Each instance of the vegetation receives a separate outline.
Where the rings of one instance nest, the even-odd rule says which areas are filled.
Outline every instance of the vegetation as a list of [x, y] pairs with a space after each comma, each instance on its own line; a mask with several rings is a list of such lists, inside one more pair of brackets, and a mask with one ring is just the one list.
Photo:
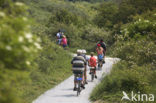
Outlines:
[[153, 4], [155, 4], [155, 1], [149, 2], [145, 2], [151, 6], [145, 6], [148, 8], [142, 8], [144, 0], [143, 0], [139, 2], [139, 0], [134, 0], [137, 2], [132, 2], [132, 6], [122, 5], [123, 3], [125, 4], [130, 3], [130, 0], [126, 1], [128, 2], [123, 2], [117, 7], [119, 8], [117, 12], [119, 12], [121, 7], [127, 8], [131, 10], [130, 11], [134, 9], [135, 5], [137, 5], [136, 11], [135, 13], [128, 16], [127, 15], [126, 9], [122, 9], [123, 12], [122, 12], [121, 16], [126, 15], [125, 19], [118, 19], [121, 23], [116, 22], [109, 20], [113, 23], [113, 25], [110, 29], [114, 32], [112, 35], [114, 34], [114, 42], [109, 53], [113, 56], [117, 57], [121, 59], [121, 61], [115, 65], [114, 65], [112, 73], [102, 80], [102, 81], [95, 89], [92, 93], [90, 98], [94, 101], [99, 100], [101, 100], [101, 102], [110, 102], [108, 103], [120, 102], [123, 95], [122, 96], [122, 91], [126, 91], [127, 93], [131, 93], [132, 90], [136, 93], [140, 92], [149, 94], [151, 93], [155, 95], [156, 93], [155, 87], [156, 85], [154, 81], [155, 81], [155, 77], [156, 69], [155, 71], [156, 61], [156, 45], [155, 47], [156, 41], [155, 43], [156, 35], [156, 31], [155, 27], [156, 21], [154, 18], [156, 17], [155, 12], [154, 6], [152, 7]]
[[[1, 57], [0, 64], [0, 103], [29, 103], [42, 93], [48, 89], [54, 86], [71, 75], [71, 67], [70, 63], [71, 57], [69, 53], [58, 46], [51, 42], [47, 36], [44, 36], [43, 29], [40, 31], [36, 31], [36, 27], [38, 29], [39, 25], [42, 25], [42, 23], [38, 24], [32, 21], [28, 16], [27, 9], [29, 7], [20, 2], [13, 2], [10, 0], [2, 0], [0, 4], [0, 45], [0, 59]], [[32, 25], [35, 25], [32, 31], [31, 29]]]
[[[139, 91], [143, 93], [152, 93], [156, 94], [155, 74], [156, 72], [154, 68], [156, 65], [156, 48], [155, 44], [156, 36], [156, 23], [155, 16], [156, 18], [155, 9], [156, 1], [154, 0], [105, 0], [1, 0], [0, 3], [0, 73], [0, 103], [30, 103], [41, 94], [48, 89], [53, 87], [57, 84], [71, 75], [71, 67], [70, 63], [71, 59], [70, 52], [74, 52], [78, 48], [85, 49], [89, 52], [95, 50], [96, 42], [103, 38], [109, 48], [107, 54], [116, 57], [121, 58], [121, 61], [113, 67], [112, 73], [102, 80], [101, 84], [96, 87], [91, 96], [91, 100], [95, 101], [98, 100], [106, 101], [110, 103], [116, 101], [120, 101], [121, 97], [121, 91], [131, 92], [132, 91]], [[56, 45], [56, 34], [60, 28], [62, 29], [67, 37], [69, 50], [65, 51], [62, 47]]]

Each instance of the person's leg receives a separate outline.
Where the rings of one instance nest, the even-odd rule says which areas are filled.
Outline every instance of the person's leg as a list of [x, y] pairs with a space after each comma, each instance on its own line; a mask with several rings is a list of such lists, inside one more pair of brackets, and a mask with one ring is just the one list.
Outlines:
[[87, 82], [87, 66], [85, 66], [84, 77], [85, 75], [85, 84], [89, 84]]
[[74, 89], [72, 90], [76, 91], [76, 74], [74, 74]]
[[96, 68], [95, 66], [94, 73], [96, 79], [97, 77], [96, 72]]
[[61, 43], [62, 39], [59, 39], [59, 45], [61, 45]]
[[85, 89], [84, 84], [85, 84], [84, 75], [84, 71], [82, 75], [81, 73], [82, 79], [81, 86], [84, 90]]

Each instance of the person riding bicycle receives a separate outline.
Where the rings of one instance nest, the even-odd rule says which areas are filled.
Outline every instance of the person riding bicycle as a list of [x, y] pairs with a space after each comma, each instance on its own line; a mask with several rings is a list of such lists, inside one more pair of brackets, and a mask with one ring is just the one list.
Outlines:
[[104, 55], [103, 52], [104, 51], [100, 44], [97, 44], [97, 48], [96, 49], [97, 53], [98, 61], [103, 58]]
[[[87, 79], [87, 66], [86, 64], [84, 72], [84, 76], [85, 84], [88, 84]], [[86, 61], [87, 64], [88, 59], [87, 61], [86, 50], [83, 49], [82, 52], [81, 56], [83, 56]]]
[[[96, 58], [94, 57], [94, 53], [92, 51], [90, 55], [91, 56], [88, 62], [89, 62], [89, 66], [92, 67], [94, 67], [95, 71], [94, 69], [95, 78], [97, 78], [96, 71], [96, 64], [97, 66], [96, 62]], [[92, 72], [88, 73], [91, 74], [91, 73]]]
[[106, 50], [106, 45], [104, 41], [103, 40], [102, 38], [100, 41], [101, 42], [96, 43], [99, 44], [100, 44], [103, 49], [104, 58], [104, 62], [105, 64], [105, 60]]
[[[86, 60], [84, 59], [84, 57], [81, 56], [82, 52], [81, 50], [77, 50], [77, 56], [72, 59], [71, 63], [73, 68], [85, 68], [86, 65]], [[74, 89], [73, 90], [76, 91], [78, 89], [76, 88], [76, 76], [77, 76], [77, 74], [73, 72], [74, 73]], [[84, 71], [81, 74], [82, 74], [82, 83], [81, 83], [81, 86], [82, 88], [85, 89], [85, 87], [84, 87], [84, 83], [86, 83], [84, 82]], [[78, 64], [81, 64], [81, 65], [78, 65]], [[78, 63], [79, 61], [80, 63]], [[77, 62], [78, 64], [76, 64]]]

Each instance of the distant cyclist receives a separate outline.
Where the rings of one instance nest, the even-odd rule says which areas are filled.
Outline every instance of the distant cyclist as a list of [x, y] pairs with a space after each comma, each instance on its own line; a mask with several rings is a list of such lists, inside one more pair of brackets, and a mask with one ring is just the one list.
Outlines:
[[97, 48], [96, 48], [98, 60], [100, 59], [98, 58], [103, 58], [104, 56], [103, 50], [104, 52], [104, 50], [101, 46], [101, 44], [97, 44]]
[[[88, 84], [87, 79], [87, 66], [86, 64], [84, 72], [84, 76], [85, 84]], [[82, 52], [82, 54], [81, 54], [84, 58], [86, 61], [87, 62], [88, 61], [87, 58], [86, 54], [86, 50], [83, 49]]]
[[94, 67], [95, 71], [94, 70], [95, 78], [97, 78], [96, 71], [96, 57], [95, 59], [94, 54], [95, 53], [91, 52], [91, 56], [88, 62], [89, 62], [89, 66], [92, 67]]
[[[82, 50], [77, 50], [77, 56], [72, 59], [71, 63], [74, 69], [75, 68], [85, 68], [86, 64], [86, 59], [85, 61], [84, 57], [81, 56], [82, 52]], [[76, 91], [77, 90], [76, 85], [76, 79], [77, 73], [74, 73], [74, 89], [72, 90]], [[82, 72], [82, 77], [83, 79], [81, 85], [82, 88], [85, 89], [84, 84], [85, 83], [84, 78], [84, 72]]]
[[104, 62], [105, 62], [106, 50], [106, 45], [104, 41], [103, 40], [102, 38], [100, 41], [100, 42], [97, 43], [97, 45], [100, 44], [103, 49], [104, 58]]

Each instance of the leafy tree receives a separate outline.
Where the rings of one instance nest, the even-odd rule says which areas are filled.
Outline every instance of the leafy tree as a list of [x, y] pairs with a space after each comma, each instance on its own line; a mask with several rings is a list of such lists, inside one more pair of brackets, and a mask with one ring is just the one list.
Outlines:
[[115, 23], [116, 19], [116, 16], [118, 12], [118, 9], [116, 4], [109, 2], [108, 3], [104, 3], [100, 5], [98, 9], [99, 13], [98, 14], [95, 18], [94, 20], [96, 24], [100, 27], [105, 27], [112, 28], [114, 23]]

